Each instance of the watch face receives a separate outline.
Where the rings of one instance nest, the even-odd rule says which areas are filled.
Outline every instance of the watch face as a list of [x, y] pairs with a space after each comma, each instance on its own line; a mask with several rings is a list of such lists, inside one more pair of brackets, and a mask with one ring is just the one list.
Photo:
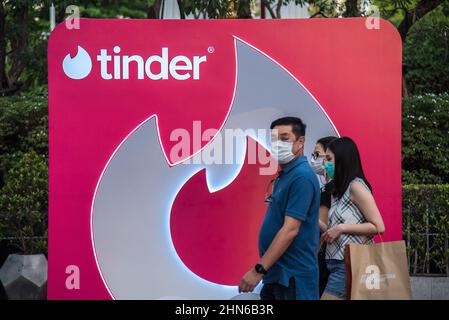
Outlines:
[[258, 273], [265, 274], [266, 272], [266, 271], [262, 265], [258, 264], [257, 264], [255, 268], [256, 272]]

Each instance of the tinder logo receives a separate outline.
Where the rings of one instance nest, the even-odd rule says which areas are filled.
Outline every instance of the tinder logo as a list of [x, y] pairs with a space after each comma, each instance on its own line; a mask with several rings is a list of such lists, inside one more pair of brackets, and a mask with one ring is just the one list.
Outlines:
[[92, 67], [92, 61], [87, 51], [80, 46], [78, 46], [78, 51], [74, 58], [71, 58], [69, 53], [64, 57], [63, 64], [62, 64], [64, 72], [69, 78], [78, 80], [87, 77], [91, 71]]
[[[177, 80], [186, 80], [191, 79], [196, 80], [200, 80], [200, 66], [207, 61], [207, 56], [192, 56], [191, 58], [184, 55], [179, 55], [169, 58], [169, 49], [166, 47], [161, 48], [161, 53], [152, 55], [147, 58], [137, 55], [120, 55], [121, 49], [119, 46], [114, 46], [113, 53], [109, 53], [107, 49], [100, 49], [100, 53], [96, 57], [99, 64], [101, 78], [105, 80], [124, 80], [133, 79], [142, 80], [146, 78], [152, 80], [167, 80], [171, 78]], [[92, 69], [92, 59], [86, 50], [79, 45], [76, 56], [72, 58], [67, 54], [63, 61], [63, 68], [64, 72], [69, 78], [78, 80], [87, 77], [90, 73]]]

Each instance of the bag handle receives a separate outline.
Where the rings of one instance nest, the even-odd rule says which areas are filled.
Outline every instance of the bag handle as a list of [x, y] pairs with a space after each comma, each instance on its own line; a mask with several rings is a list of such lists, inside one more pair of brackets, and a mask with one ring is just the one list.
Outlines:
[[380, 243], [384, 243], [384, 241], [380, 233], [378, 231], [377, 234], [378, 235], [380, 239]]
[[380, 243], [384, 243], [383, 239], [380, 233], [375, 225], [373, 224], [376, 230], [376, 232], [379, 237], [381, 241]]

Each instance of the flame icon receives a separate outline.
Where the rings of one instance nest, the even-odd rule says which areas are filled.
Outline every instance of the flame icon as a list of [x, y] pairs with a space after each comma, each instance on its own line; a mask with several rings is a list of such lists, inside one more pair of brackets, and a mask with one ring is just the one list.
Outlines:
[[[91, 236], [98, 269], [110, 296], [115, 299], [170, 299], [175, 297], [186, 299], [229, 299], [236, 296], [238, 278], [242, 270], [247, 270], [258, 253], [253, 245], [264, 210], [263, 194], [270, 177], [258, 175], [258, 165], [244, 166], [245, 161], [235, 164], [202, 164], [201, 153], [209, 154], [216, 144], [226, 145], [226, 136], [212, 141], [193, 157], [189, 165], [178, 164], [169, 166], [161, 145], [157, 114], [153, 114], [138, 126], [124, 139], [111, 156], [98, 181], [91, 207]], [[258, 137], [255, 132], [268, 126], [272, 120], [286, 115], [299, 114], [306, 123], [313, 123], [308, 133], [305, 154], [311, 154], [316, 140], [320, 137], [331, 135], [339, 136], [338, 131], [310, 92], [285, 68], [262, 51], [234, 35], [236, 67], [235, 94], [229, 112], [221, 130], [240, 129], [242, 133], [233, 138], [239, 141], [233, 152], [238, 159], [247, 159], [247, 141], [253, 140], [268, 151], [269, 137]], [[250, 198], [245, 191], [250, 188], [255, 192]]]
[[77, 49], [77, 53], [74, 58], [71, 58], [70, 54], [67, 54], [64, 59], [62, 64], [64, 72], [69, 78], [78, 80], [87, 77], [91, 71], [92, 67], [92, 62], [90, 57], [88, 53], [85, 49], [78, 45]]

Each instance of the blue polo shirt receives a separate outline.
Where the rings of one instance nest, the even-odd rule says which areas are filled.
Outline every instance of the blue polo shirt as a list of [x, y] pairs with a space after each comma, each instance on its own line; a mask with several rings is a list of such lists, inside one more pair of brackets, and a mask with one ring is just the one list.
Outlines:
[[290, 277], [295, 277], [296, 291], [296, 298], [300, 300], [312, 300], [319, 299], [318, 278], [318, 263], [317, 259], [319, 238], [319, 215], [320, 195], [319, 182], [316, 175], [310, 166], [306, 157], [302, 156], [293, 160], [280, 170], [275, 180], [271, 200], [268, 206], [259, 234], [259, 251], [261, 256], [265, 253], [279, 230], [283, 226], [286, 215], [302, 221], [299, 232], [288, 248], [280, 258], [268, 271], [263, 280], [264, 284], [278, 283], [288, 287]]

